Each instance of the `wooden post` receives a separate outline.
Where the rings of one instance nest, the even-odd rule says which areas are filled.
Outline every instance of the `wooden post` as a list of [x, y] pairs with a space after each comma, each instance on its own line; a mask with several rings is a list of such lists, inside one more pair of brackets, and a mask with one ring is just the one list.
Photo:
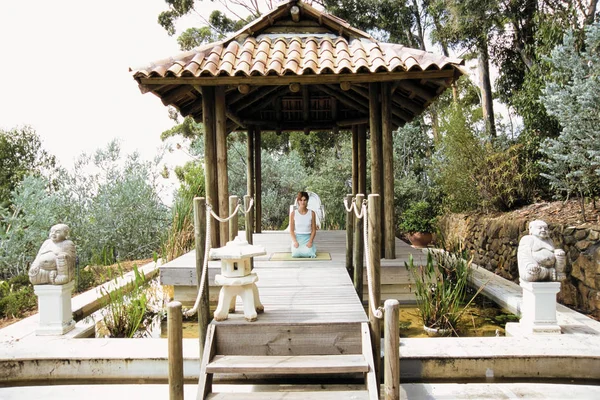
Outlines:
[[184, 386], [183, 370], [182, 327], [182, 304], [177, 301], [173, 301], [167, 304], [168, 344], [168, 367], [169, 397], [170, 400], [183, 400]]
[[[218, 198], [217, 175], [217, 170], [216, 166], [217, 162], [215, 124], [215, 91], [214, 87], [202, 87], [203, 98], [202, 102], [203, 110], [203, 120], [205, 140], [205, 162], [206, 194], [206, 201], [218, 214]], [[218, 221], [211, 219], [211, 247], [219, 247], [219, 236]]]
[[381, 322], [373, 313], [372, 308], [377, 309], [380, 305], [381, 301], [380, 284], [381, 237], [381, 229], [380, 194], [370, 194], [368, 197], [368, 237], [370, 272], [370, 279], [373, 291], [372, 295], [373, 303], [369, 307], [369, 321], [371, 329], [373, 348], [375, 359], [375, 367], [378, 384], [380, 381], [380, 362], [381, 340]]
[[[354, 277], [353, 276], [355, 290], [362, 304], [363, 298], [363, 292], [364, 288], [363, 284], [364, 278], [364, 245], [363, 226], [366, 215], [361, 218], [355, 218], [354, 223], [354, 236], [353, 255]], [[363, 194], [360, 193], [356, 195], [356, 205], [360, 214], [364, 198]]]
[[360, 192], [358, 190], [359, 181], [359, 158], [358, 129], [358, 125], [352, 125], [352, 135], [351, 139], [352, 145], [352, 194], [355, 195]]
[[382, 99], [381, 103], [382, 111], [382, 143], [383, 165], [383, 196], [384, 238], [385, 242], [384, 246], [385, 250], [384, 254], [386, 259], [395, 259], [395, 237], [394, 214], [394, 181], [393, 158], [393, 144], [391, 112], [392, 95], [390, 83], [382, 83]]
[[[225, 88], [222, 86], [217, 86], [215, 90], [215, 97], [216, 143], [218, 187], [218, 213], [221, 218], [226, 218], [228, 215], [228, 203], [229, 199], [228, 184], [227, 157], [227, 122], [225, 98]], [[229, 224], [226, 222], [216, 222], [219, 224], [220, 238], [220, 246], [224, 246], [229, 239]]]
[[[229, 241], [233, 241], [238, 235], [239, 230], [238, 221], [238, 212], [229, 220]], [[234, 195], [229, 196], [229, 215], [233, 214], [238, 204], [238, 197]]]
[[[383, 181], [383, 163], [381, 119], [380, 83], [369, 83], [369, 116], [371, 147], [371, 193], [383, 196], [382, 179]], [[383, 230], [381, 231], [381, 237], [380, 246], [383, 246]], [[380, 225], [380, 230], [384, 227]]]
[[[200, 291], [201, 279], [204, 262], [206, 235], [206, 202], [204, 197], [196, 197], [193, 204], [194, 214], [195, 247], [196, 255], [196, 263], [197, 285], [198, 290]], [[204, 283], [203, 292], [200, 302], [198, 312], [199, 345], [200, 353], [200, 359], [202, 356], [207, 330], [210, 319], [209, 298], [208, 272]]]
[[[252, 227], [254, 226], [253, 209], [248, 211], [245, 215], [245, 230], [246, 240], [249, 244], [253, 244], [253, 232]], [[244, 211], [248, 210], [250, 206], [250, 202], [252, 198], [250, 195], [244, 195]], [[254, 256], [250, 260], [251, 268], [252, 270], [254, 265], [253, 260], [254, 262]]]
[[367, 157], [367, 150], [366, 152], [367, 144], [366, 125], [358, 125], [358, 188], [356, 193], [367, 194], [366, 179], [367, 167], [366, 169]]
[[[353, 245], [354, 237], [353, 239], [354, 217], [354, 211], [352, 210], [346, 213], [346, 267], [349, 275], [351, 279], [354, 279], [353, 256]], [[351, 206], [353, 199], [353, 194], [347, 194], [346, 199], [346, 203]]]
[[[254, 198], [255, 188], [254, 190], [255, 178], [255, 162], [254, 158], [255, 152], [254, 148], [255, 144], [255, 140], [254, 127], [250, 126], [247, 133], [247, 194], [250, 198]], [[245, 215], [246, 221], [246, 232], [250, 231], [250, 237], [254, 231], [254, 220], [253, 216], [254, 212], [254, 207], [251, 211], [251, 214]], [[249, 203], [247, 204], [245, 199], [244, 201], [245, 208], [247, 211]], [[253, 243], [252, 242], [248, 240], [249, 243]]]
[[262, 172], [261, 163], [261, 131], [256, 129], [255, 134], [255, 198], [254, 204], [255, 214], [255, 233], [262, 233], [262, 181], [261, 176]]
[[400, 400], [400, 372], [399, 335], [399, 304], [398, 300], [392, 299], [387, 299], [384, 304], [384, 400]]

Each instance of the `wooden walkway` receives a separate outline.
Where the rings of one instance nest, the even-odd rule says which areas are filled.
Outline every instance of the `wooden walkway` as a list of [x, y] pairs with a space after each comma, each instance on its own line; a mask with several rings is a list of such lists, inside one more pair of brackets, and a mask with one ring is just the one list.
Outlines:
[[[256, 398], [308, 398], [339, 398], [378, 399], [372, 343], [366, 313], [345, 266], [345, 231], [319, 231], [315, 242], [319, 253], [329, 253], [331, 260], [270, 260], [274, 253], [289, 252], [290, 239], [288, 232], [272, 232], [253, 235], [254, 244], [264, 246], [268, 254], [254, 258], [254, 271], [258, 276], [257, 286], [265, 311], [253, 322], [246, 322], [241, 301], [238, 297], [235, 313], [230, 313], [226, 321], [212, 321], [209, 326], [200, 373], [198, 399], [211, 398], [230, 398], [229, 394], [212, 392], [213, 374], [220, 374], [218, 380], [229, 379], [236, 381], [268, 382], [275, 377], [280, 384], [301, 381], [315, 384], [315, 391], [296, 393], [291, 392], [261, 395]], [[407, 275], [404, 268], [400, 268], [411, 253], [419, 259], [423, 254], [398, 240], [398, 260], [382, 260], [382, 281], [387, 278], [398, 283], [407, 283]], [[362, 390], [339, 393], [320, 393], [318, 384], [333, 378], [345, 383], [356, 383], [357, 379], [365, 381]], [[214, 283], [214, 275], [220, 271], [220, 261], [209, 261], [210, 282]], [[180, 261], [177, 277], [190, 276], [192, 282], [196, 281]], [[161, 268], [161, 277], [167, 277], [168, 265]]]
[[[331, 260], [275, 261], [270, 261], [271, 256], [277, 252], [289, 252], [289, 233], [281, 231], [269, 231], [253, 236], [254, 243], [265, 247], [267, 255], [254, 258], [254, 265], [259, 278], [258, 285], [262, 302], [274, 312], [285, 306], [286, 301], [295, 301], [298, 308], [304, 307], [303, 302], [310, 301], [330, 305], [331, 287], [339, 287], [339, 295], [342, 302], [338, 305], [357, 304], [354, 300], [345, 297], [353, 294], [352, 283], [346, 271], [345, 262], [345, 230], [318, 231], [315, 242], [319, 252], [328, 252], [331, 256]], [[396, 238], [396, 259], [391, 260], [381, 259], [381, 300], [391, 298], [398, 299], [401, 304], [414, 304], [414, 296], [410, 288], [412, 280], [404, 265], [411, 254], [417, 263], [425, 263], [425, 257], [422, 251], [413, 247]], [[193, 304], [196, 293], [195, 251], [192, 251], [160, 267], [160, 279], [162, 284], [175, 286], [175, 298], [186, 304]], [[216, 302], [219, 287], [214, 283], [214, 276], [220, 272], [220, 261], [209, 261], [209, 284], [211, 288], [211, 301]], [[366, 265], [365, 268], [363, 300], [367, 298]], [[333, 317], [329, 311], [322, 316], [314, 318], [328, 318]]]

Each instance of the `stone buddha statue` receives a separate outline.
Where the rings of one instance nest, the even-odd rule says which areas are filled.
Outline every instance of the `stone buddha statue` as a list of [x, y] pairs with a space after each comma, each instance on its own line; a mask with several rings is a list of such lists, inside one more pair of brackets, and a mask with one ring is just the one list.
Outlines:
[[69, 227], [64, 224], [58, 224], [51, 227], [49, 237], [42, 245], [38, 253], [29, 270], [29, 278], [32, 284], [37, 285], [49, 284], [58, 285], [62, 285], [70, 282], [74, 278], [75, 260], [76, 255], [75, 246], [72, 241], [67, 239], [69, 232]]
[[520, 240], [517, 255], [519, 275], [521, 280], [529, 282], [550, 281], [559, 281], [565, 279], [566, 258], [565, 253], [562, 249], [555, 249], [552, 241], [548, 235], [548, 226], [543, 220], [535, 220], [529, 223], [529, 235], [526, 235]]

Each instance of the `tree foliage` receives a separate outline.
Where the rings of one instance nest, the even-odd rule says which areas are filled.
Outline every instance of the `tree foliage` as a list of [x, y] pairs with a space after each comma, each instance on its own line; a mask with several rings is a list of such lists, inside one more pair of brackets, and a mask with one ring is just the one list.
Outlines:
[[542, 164], [549, 170], [545, 174], [556, 194], [567, 197], [574, 195], [582, 199], [586, 197], [597, 197], [600, 193], [600, 138], [599, 134], [600, 116], [600, 22], [587, 27], [584, 43], [579, 43], [576, 32], [570, 31], [565, 34], [563, 43], [554, 49], [549, 60], [552, 66], [551, 74], [543, 93], [542, 99], [549, 114], [556, 117], [562, 127], [560, 134], [556, 139], [547, 139], [542, 147], [542, 151], [549, 159]]
[[42, 148], [40, 137], [30, 125], [18, 128], [14, 128], [8, 131], [0, 130], [0, 206], [8, 206], [11, 193], [24, 178], [30, 174], [47, 174], [56, 167], [56, 162], [55, 157], [49, 154]]

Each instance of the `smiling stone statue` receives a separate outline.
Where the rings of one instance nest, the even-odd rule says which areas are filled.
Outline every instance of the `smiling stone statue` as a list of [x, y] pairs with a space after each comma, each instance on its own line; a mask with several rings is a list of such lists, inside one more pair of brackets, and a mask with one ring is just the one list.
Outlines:
[[62, 285], [67, 283], [74, 279], [75, 259], [76, 254], [74, 242], [67, 239], [69, 232], [69, 227], [64, 224], [53, 225], [50, 231], [49, 238], [42, 245], [38, 253], [29, 270], [29, 278], [32, 284], [37, 285], [49, 284], [58, 285]]
[[522, 281], [530, 282], [549, 281], [559, 281], [565, 278], [566, 257], [564, 251], [560, 249], [555, 249], [552, 241], [548, 235], [548, 226], [543, 220], [535, 220], [529, 223], [529, 235], [526, 235], [520, 240], [517, 254], [519, 274]]

